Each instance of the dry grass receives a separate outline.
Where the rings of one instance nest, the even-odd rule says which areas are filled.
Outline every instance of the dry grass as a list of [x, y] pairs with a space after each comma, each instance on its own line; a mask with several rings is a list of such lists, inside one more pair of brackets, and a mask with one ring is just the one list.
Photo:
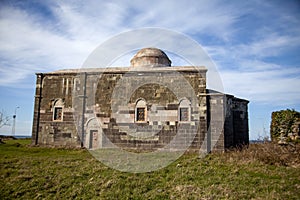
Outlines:
[[0, 144], [0, 199], [300, 199], [300, 193], [299, 146], [289, 146], [281, 147], [271, 143], [250, 145], [249, 148], [221, 153], [210, 154], [201, 160], [197, 154], [186, 154], [167, 167], [157, 171], [146, 173], [136, 174], [120, 172], [107, 167], [98, 161], [85, 150], [58, 149], [27, 146], [25, 141], [8, 141], [7, 144]]
[[296, 168], [300, 168], [300, 143], [290, 143], [286, 145], [278, 145], [277, 143], [269, 142], [263, 142], [265, 143], [251, 144], [247, 147], [233, 149], [225, 153], [221, 157], [227, 161], [241, 163], [246, 164], [248, 163], [259, 162], [263, 164], [279, 166], [291, 167]]

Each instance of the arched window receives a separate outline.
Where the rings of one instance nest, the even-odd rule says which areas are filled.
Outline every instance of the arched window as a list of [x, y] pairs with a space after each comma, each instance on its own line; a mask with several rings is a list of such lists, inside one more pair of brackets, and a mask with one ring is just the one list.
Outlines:
[[141, 99], [142, 100], [138, 100], [136, 104], [135, 113], [135, 121], [138, 122], [146, 122], [147, 120], [147, 108], [146, 103], [145, 101]]
[[178, 112], [178, 118], [179, 118], [178, 120], [183, 122], [186, 121], [190, 121], [190, 114], [191, 110], [190, 105], [190, 101], [186, 99], [182, 99], [184, 100], [181, 100], [179, 105]]
[[53, 104], [54, 104], [53, 109], [53, 121], [63, 121], [63, 111], [64, 103], [62, 99], [56, 99]]

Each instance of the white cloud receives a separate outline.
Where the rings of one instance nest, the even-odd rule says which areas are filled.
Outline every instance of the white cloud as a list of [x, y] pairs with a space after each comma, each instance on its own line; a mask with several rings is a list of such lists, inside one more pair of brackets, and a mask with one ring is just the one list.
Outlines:
[[279, 35], [275, 33], [271, 35], [267, 34], [264, 38], [257, 39], [246, 43], [241, 40], [238, 44], [223, 45], [217, 46], [206, 46], [205, 48], [212, 57], [218, 61], [220, 61], [221, 67], [225, 64], [224, 66], [228, 68], [227, 63], [233, 63], [237, 61], [250, 62], [261, 62], [263, 59], [268, 58], [277, 57], [290, 52], [288, 51], [295, 51], [300, 45], [300, 35]]
[[[297, 2], [237, 1], [226, 2], [217, 0], [202, 0], [172, 1], [164, 0], [142, 1], [137, 0], [125, 1], [120, 0], [110, 1], [39, 1], [43, 8], [35, 8], [35, 4], [24, 1], [13, 2], [0, 4], [0, 87], [10, 87], [10, 93], [16, 93], [20, 96], [31, 98], [32, 94], [27, 94], [29, 90], [33, 92], [35, 72], [47, 72], [64, 68], [77, 68], [82, 65], [89, 54], [100, 44], [116, 34], [136, 28], [153, 27], [159, 27], [182, 32], [193, 37], [196, 41], [201, 42], [204, 48], [216, 63], [223, 81], [225, 91], [239, 97], [248, 99], [252, 102], [251, 106], [260, 104], [289, 105], [299, 105], [299, 95], [300, 75], [298, 59], [288, 60], [285, 56], [295, 52], [299, 52], [300, 42], [300, 14]], [[186, 59], [192, 57], [194, 52], [184, 52], [190, 54], [181, 59], [172, 55], [173, 66], [195, 61]], [[114, 63], [118, 65], [128, 65], [133, 52], [122, 56]], [[4, 95], [2, 101], [9, 99], [7, 103], [14, 108], [15, 101]], [[24, 133], [29, 134], [31, 126], [31, 122], [24, 124]], [[214, 80], [209, 78], [208, 83], [210, 87], [214, 87]], [[173, 42], [173, 46], [180, 45], [182, 41]], [[192, 63], [199, 65], [207, 65], [207, 61], [200, 63]], [[28, 117], [32, 115], [30, 109], [23, 107], [27, 109]], [[182, 52], [171, 52], [178, 55], [182, 57]], [[269, 110], [262, 115], [269, 117]], [[129, 38], [125, 43], [135, 38]], [[215, 71], [210, 71], [213, 77]], [[252, 137], [256, 133], [251, 131]], [[17, 90], [11, 90], [12, 86]], [[47, 8], [46, 14], [43, 9]], [[9, 133], [10, 128], [6, 128]], [[19, 6], [14, 4], [23, 4]]]
[[93, 46], [90, 42], [78, 41], [75, 42], [70, 39], [52, 32], [46, 29], [29, 16], [26, 12], [15, 9], [8, 8], [6, 9], [2, 9], [2, 16], [0, 20], [0, 27], [6, 27], [0, 29], [0, 55], [1, 59], [0, 64], [1, 78], [0, 85], [6, 85], [6, 84], [22, 82], [27, 77], [37, 72], [51, 71], [58, 68], [65, 67], [78, 67], [83, 62], [84, 58], [91, 50]]
[[[0, 18], [0, 59], [0, 85], [5, 86], [14, 83], [19, 86], [23, 85], [24, 80], [36, 72], [45, 72], [65, 68], [75, 68], [80, 67], [90, 53], [101, 43], [117, 33], [135, 28], [148, 27], [163, 27], [193, 35], [199, 35], [197, 39], [205, 41], [205, 35], [210, 35], [219, 40], [214, 43], [204, 46], [207, 51], [216, 62], [221, 71], [221, 75], [224, 81], [225, 90], [244, 97], [264, 102], [269, 98], [279, 103], [282, 99], [278, 93], [290, 95], [294, 102], [298, 100], [295, 94], [296, 89], [291, 90], [288, 85], [297, 82], [294, 77], [290, 75], [289, 71], [295, 71], [298, 66], [283, 66], [279, 64], [264, 61], [265, 58], [279, 57], [293, 48], [300, 48], [299, 28], [291, 27], [295, 32], [281, 28], [290, 25], [299, 24], [299, 20], [290, 14], [278, 12], [278, 19], [281, 24], [274, 28], [263, 25], [247, 32], [251, 36], [247, 39], [237, 33], [250, 24], [244, 20], [250, 16], [258, 16], [265, 21], [267, 16], [273, 16], [271, 8], [279, 12], [280, 8], [266, 3], [262, 4], [257, 2], [247, 3], [236, 3], [226, 4], [219, 1], [187, 1], [183, 2], [161, 1], [142, 2], [138, 1], [93, 1], [72, 3], [63, 1], [49, 3], [46, 0], [45, 5], [51, 12], [53, 16], [46, 23], [37, 15], [31, 14], [28, 10], [17, 7], [2, 6]], [[285, 72], [279, 69], [288, 68]], [[177, 41], [176, 47], [182, 41]], [[280, 82], [280, 86], [273, 87]], [[178, 65], [174, 61], [172, 65]]]
[[[292, 105], [297, 105], [300, 101], [300, 89], [293, 85], [300, 85], [300, 72], [298, 63], [286, 56], [298, 51], [300, 46], [300, 29], [291, 25], [299, 24], [299, 21], [283, 21], [287, 18], [285, 13], [278, 13], [278, 23], [285, 23], [277, 26], [257, 26], [256, 29], [244, 38], [237, 38], [232, 42], [219, 45], [204, 46], [207, 51], [216, 62], [223, 80], [225, 91], [250, 100], [257, 103], [279, 105], [283, 106]], [[254, 14], [258, 14], [262, 16], [261, 20], [265, 20], [264, 17], [273, 15], [272, 10], [266, 10], [265, 15], [261, 12], [263, 9], [257, 10], [253, 10]], [[288, 25], [292, 26], [293, 32], [288, 29], [282, 29]], [[262, 8], [271, 6], [267, 4], [262, 6]], [[288, 18], [296, 19], [293, 17], [289, 16]], [[267, 19], [272, 23], [272, 19]], [[259, 22], [251, 22], [257, 24]]]
[[213, 34], [218, 37], [227, 37], [232, 31], [233, 25], [237, 19], [240, 12], [232, 6], [228, 4], [222, 4], [221, 6], [219, 1], [179, 1], [175, 3], [171, 1], [157, 1], [151, 2], [151, 5], [144, 2], [143, 3], [135, 1], [132, 5], [134, 7], [136, 5], [137, 14], [134, 18], [133, 23], [134, 26], [139, 26], [147, 24], [150, 24], [154, 26], [159, 26], [166, 27], [180, 31], [190, 33], [202, 33]]
[[[198, 1], [182, 2], [175, 3], [168, 1], [142, 2], [138, 1], [128, 2], [120, 1], [110, 2], [102, 1], [76, 2], [76, 4], [68, 2], [42, 2], [50, 11], [53, 16], [43, 16], [29, 11], [22, 7], [4, 5], [1, 7], [0, 24], [0, 57], [1, 80], [0, 85], [4, 85], [21, 82], [27, 77], [35, 72], [41, 72], [52, 71], [61, 68], [76, 68], [80, 66], [91, 51], [101, 43], [112, 36], [122, 31], [148, 26], [152, 26], [168, 28], [189, 33], [210, 33], [219, 37], [227, 37], [231, 34], [233, 25], [238, 15], [233, 6], [225, 5], [221, 6], [217, 1], [207, 1], [199, 3]], [[45, 24], [44, 22], [46, 17], [50, 17]]]
[[[300, 88], [295, 86], [300, 85], [300, 69], [290, 69], [285, 71], [283, 70], [273, 70], [262, 72], [257, 71], [257, 72], [226, 71], [221, 71], [221, 76], [223, 80], [225, 91], [235, 95], [249, 99], [250, 101], [276, 105], [286, 106], [296, 104], [300, 101]], [[297, 73], [299, 75], [294, 78], [293, 74]]]
[[264, 38], [262, 39], [249, 44], [244, 44], [240, 45], [235, 49], [233, 53], [239, 57], [243, 57], [248, 56], [246, 57], [254, 56], [257, 58], [263, 58], [268, 57], [277, 56], [286, 51], [295, 47], [299, 47], [300, 43], [300, 35], [294, 36], [286, 35], [282, 35], [282, 36], [275, 34], [271, 34], [273, 35], [268, 35]]

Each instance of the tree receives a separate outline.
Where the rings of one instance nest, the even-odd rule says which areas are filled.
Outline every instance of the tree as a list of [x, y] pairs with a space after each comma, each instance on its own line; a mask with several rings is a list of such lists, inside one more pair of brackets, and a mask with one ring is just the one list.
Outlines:
[[0, 111], [0, 128], [2, 128], [4, 126], [9, 125], [9, 123], [10, 117], [5, 115], [4, 111]]

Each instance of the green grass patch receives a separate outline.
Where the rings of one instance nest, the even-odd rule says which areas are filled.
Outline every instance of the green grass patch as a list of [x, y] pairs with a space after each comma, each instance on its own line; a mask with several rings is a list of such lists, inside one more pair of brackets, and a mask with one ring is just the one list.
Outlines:
[[250, 146], [247, 150], [237, 150], [225, 153], [211, 154], [202, 159], [196, 154], [186, 154], [168, 166], [157, 171], [139, 174], [120, 172], [106, 166], [94, 158], [86, 149], [62, 149], [35, 147], [28, 146], [30, 140], [10, 140], [0, 145], [0, 175], [1, 179], [0, 188], [0, 199], [101, 199], [252, 199], [300, 199], [300, 178], [299, 161], [295, 151], [299, 153], [298, 149], [291, 151], [294, 156], [289, 158], [285, 155], [286, 151], [282, 152], [285, 160], [278, 159], [273, 162], [268, 161], [275, 156], [267, 154], [267, 160], [264, 160], [262, 155], [257, 156], [254, 150], [266, 152], [258, 149], [267, 147]]

